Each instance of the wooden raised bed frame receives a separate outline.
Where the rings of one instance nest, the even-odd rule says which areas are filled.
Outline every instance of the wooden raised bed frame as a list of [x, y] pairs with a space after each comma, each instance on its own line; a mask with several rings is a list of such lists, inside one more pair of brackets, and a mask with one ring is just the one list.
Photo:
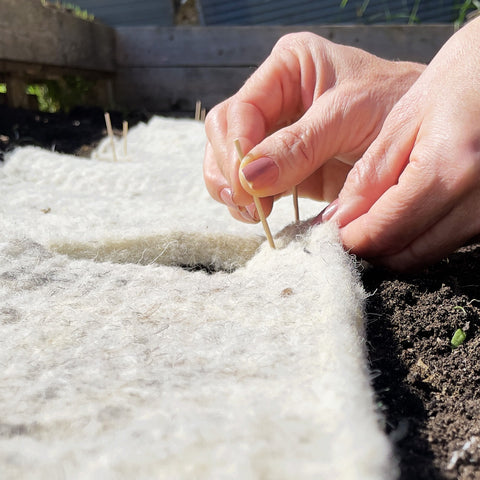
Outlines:
[[66, 75], [77, 75], [95, 81], [97, 87], [94, 94], [98, 96], [99, 103], [107, 103], [111, 101], [112, 82], [115, 71], [114, 49], [115, 33], [113, 29], [97, 22], [86, 21], [51, 6], [44, 6], [40, 0], [2, 0], [0, 20], [0, 81], [7, 83], [7, 101], [10, 106], [28, 108], [28, 101], [25, 91], [26, 84], [47, 79], [59, 79]]
[[359, 47], [385, 58], [428, 62], [454, 31], [453, 25], [389, 26], [291, 26], [285, 27], [265, 26], [243, 27], [121, 27], [114, 29], [99, 23], [86, 21], [52, 7], [45, 7], [40, 0], [2, 0], [2, 14], [0, 18], [0, 82], [7, 82], [7, 101], [13, 107], [29, 107], [24, 86], [39, 79], [60, 78], [65, 75], [76, 75], [95, 80], [97, 87], [90, 102], [107, 107], [115, 106], [128, 109], [143, 109], [153, 112], [180, 111], [194, 111], [196, 101], [201, 100], [204, 107], [209, 108], [234, 93], [269, 53], [278, 39], [288, 33], [308, 30], [338, 43]]

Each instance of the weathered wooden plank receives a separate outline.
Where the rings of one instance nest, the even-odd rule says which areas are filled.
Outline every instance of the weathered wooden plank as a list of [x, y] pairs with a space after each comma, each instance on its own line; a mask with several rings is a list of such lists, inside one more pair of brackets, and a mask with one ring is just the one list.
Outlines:
[[27, 81], [26, 81], [25, 77], [13, 75], [9, 75], [6, 80], [7, 91], [6, 98], [6, 103], [11, 106], [15, 108], [20, 108], [29, 109], [29, 100], [26, 94]]
[[258, 65], [267, 56], [278, 39], [287, 33], [302, 31], [311, 31], [335, 42], [362, 48], [384, 58], [428, 62], [443, 44], [453, 33], [453, 25], [437, 25], [413, 26], [409, 25], [387, 26], [383, 25], [367, 26], [317, 26], [259, 27], [123, 27], [117, 28], [116, 56], [118, 64], [122, 67], [178, 67], [209, 66], [213, 67]]
[[90, 80], [101, 79], [112, 79], [112, 72], [102, 72], [94, 70], [88, 70], [80, 68], [59, 66], [45, 64], [13, 61], [0, 59], [0, 82], [2, 72], [6, 72], [20, 74], [26, 76], [31, 80], [37, 80], [56, 79], [65, 75], [80, 76]]
[[114, 58], [112, 54], [114, 50], [114, 30], [97, 22], [88, 22], [52, 7], [44, 7], [40, 1], [24, 0], [2, 0], [1, 4], [0, 25], [0, 59], [5, 60], [100, 71], [101, 72], [113, 72], [115, 68]]
[[[116, 58], [118, 66], [115, 97], [119, 104], [128, 108], [144, 108], [152, 111], [179, 110], [193, 111], [196, 99], [202, 100], [203, 105], [209, 108], [233, 94], [253, 71], [266, 57], [277, 40], [287, 33], [305, 30], [304, 27], [193, 27], [169, 28], [145, 27], [141, 28], [129, 27], [117, 29]], [[312, 26], [307, 29], [335, 42], [359, 47], [385, 58], [428, 62], [453, 32], [453, 25], [434, 26]]]
[[182, 68], [134, 68], [120, 69], [117, 74], [116, 82], [115, 97], [122, 107], [133, 109], [144, 109], [155, 112], [168, 111], [194, 111], [196, 100], [201, 100], [204, 107], [210, 108], [234, 93], [253, 72], [254, 68], [238, 67], [222, 68], [212, 67]]

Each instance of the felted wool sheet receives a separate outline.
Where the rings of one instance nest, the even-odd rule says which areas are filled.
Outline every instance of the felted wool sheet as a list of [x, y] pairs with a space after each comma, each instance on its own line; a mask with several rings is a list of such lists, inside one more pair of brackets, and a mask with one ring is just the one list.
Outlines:
[[[28, 147], [15, 151], [0, 170], [0, 341], [0, 477], [11, 478], [322, 479], [388, 479], [396, 477], [389, 444], [379, 427], [366, 365], [363, 311], [364, 296], [353, 261], [341, 248], [334, 229], [326, 224], [310, 229], [303, 225], [286, 227], [277, 239], [278, 250], [270, 250], [258, 228], [233, 221], [206, 193], [200, 171], [204, 145], [203, 126], [197, 122], [156, 118], [131, 130], [128, 139], [128, 156], [115, 163], [104, 160], [109, 151], [103, 144], [90, 161]], [[287, 200], [275, 207], [272, 230], [278, 231], [294, 217], [292, 204]], [[181, 268], [200, 264], [220, 271], [213, 274]], [[316, 213], [319, 207], [302, 202], [303, 215]]]

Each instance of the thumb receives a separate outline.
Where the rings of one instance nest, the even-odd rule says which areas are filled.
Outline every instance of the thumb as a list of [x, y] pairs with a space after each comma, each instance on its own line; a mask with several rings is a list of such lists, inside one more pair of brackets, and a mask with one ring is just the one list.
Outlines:
[[[333, 93], [328, 92], [312, 106], [300, 120], [271, 134], [249, 152], [240, 164], [240, 180], [244, 189], [252, 195], [261, 197], [272, 196], [284, 193], [310, 176], [338, 152], [340, 142], [338, 132], [341, 120], [340, 116], [342, 108], [333, 102]], [[335, 104], [335, 109], [328, 108]]]

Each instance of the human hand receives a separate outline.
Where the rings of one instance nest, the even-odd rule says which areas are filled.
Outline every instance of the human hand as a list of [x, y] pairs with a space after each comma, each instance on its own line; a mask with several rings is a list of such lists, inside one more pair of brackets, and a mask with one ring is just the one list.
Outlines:
[[414, 85], [396, 105], [388, 116], [378, 137], [350, 172], [336, 202], [334, 202], [324, 220], [330, 217], [339, 224], [341, 238], [346, 248], [357, 254], [397, 270], [408, 270], [429, 264], [450, 253], [480, 232], [480, 120], [480, 54], [477, 47], [480, 41], [480, 19], [476, 19], [457, 32], [442, 48]]
[[[274, 198], [283, 195], [296, 185], [301, 196], [330, 201], [336, 198], [352, 165], [364, 152], [378, 134], [387, 114], [423, 71], [423, 65], [406, 62], [392, 62], [381, 59], [359, 49], [336, 44], [310, 33], [289, 34], [278, 41], [271, 54], [237, 94], [212, 109], [206, 119], [207, 144], [204, 165], [204, 177], [208, 190], [213, 198], [226, 204], [234, 218], [245, 221], [259, 221], [252, 199], [252, 195], [260, 197], [266, 214], [270, 213]], [[239, 174], [240, 163], [234, 147], [234, 141], [237, 137], [247, 155], [241, 165], [243, 174]]]

